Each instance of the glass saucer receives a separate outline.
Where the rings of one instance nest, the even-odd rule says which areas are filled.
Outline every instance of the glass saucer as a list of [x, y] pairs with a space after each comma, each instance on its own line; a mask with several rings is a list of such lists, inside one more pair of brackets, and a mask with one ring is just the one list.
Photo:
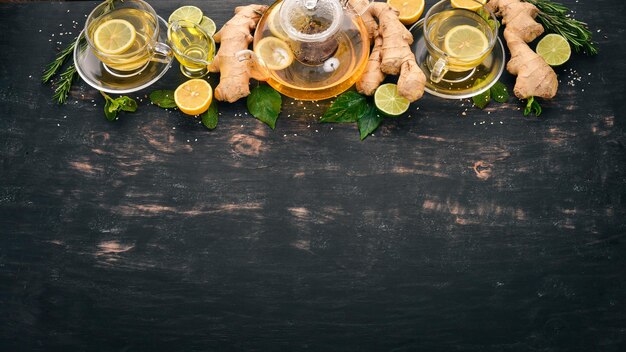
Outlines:
[[[423, 29], [423, 18], [410, 28], [414, 41], [411, 48], [416, 57], [417, 62], [427, 78], [425, 91], [436, 96], [448, 99], [459, 99], [472, 97], [488, 90], [491, 86], [497, 82], [503, 72], [505, 65], [505, 49], [499, 37], [497, 40], [495, 46], [491, 53], [473, 72], [465, 73], [448, 72], [439, 83], [435, 83], [430, 80], [430, 69], [427, 62], [429, 57], [425, 41]], [[479, 90], [473, 89], [474, 82], [479, 79], [485, 81]]]
[[[84, 30], [79, 34], [74, 51], [74, 60], [77, 71], [82, 79], [88, 84], [94, 88], [108, 93], [121, 94], [134, 92], [145, 88], [154, 83], [164, 75], [170, 67], [173, 59], [170, 56], [165, 63], [156, 61], [150, 61], [144, 70], [137, 74], [129, 77], [118, 77], [111, 74], [89, 48], [85, 48], [87, 44]], [[163, 18], [159, 17], [159, 42], [164, 43], [167, 41], [167, 23]]]

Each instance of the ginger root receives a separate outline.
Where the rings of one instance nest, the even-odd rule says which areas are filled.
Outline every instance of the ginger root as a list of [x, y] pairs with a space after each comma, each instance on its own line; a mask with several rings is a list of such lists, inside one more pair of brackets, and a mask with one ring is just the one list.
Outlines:
[[424, 92], [426, 78], [416, 62], [415, 56], [410, 47], [413, 41], [413, 36], [399, 20], [397, 11], [386, 3], [374, 2], [368, 10], [369, 14], [378, 20], [378, 27], [373, 29], [377, 24], [373, 21], [365, 21], [369, 33], [375, 33], [374, 40], [374, 46], [364, 73], [357, 83], [357, 90], [366, 95], [372, 95], [384, 79], [385, 74], [399, 75], [398, 84], [398, 94], [412, 102], [421, 98]]
[[212, 63], [208, 67], [210, 72], [221, 72], [220, 82], [216, 88], [214, 94], [217, 100], [223, 101], [234, 102], [250, 94], [249, 82], [250, 78], [258, 80], [267, 80], [267, 77], [262, 70], [256, 69], [254, 60], [241, 60], [237, 57], [237, 53], [248, 48], [253, 39], [252, 32], [256, 27], [262, 15], [268, 7], [264, 5], [248, 5], [235, 8], [235, 16], [231, 19], [214, 35], [214, 39], [217, 43], [221, 43], [220, 47]]
[[491, 0], [485, 5], [502, 18], [502, 22], [505, 26], [504, 37], [511, 54], [511, 58], [507, 65], [508, 72], [517, 76], [514, 93], [519, 99], [527, 99], [531, 97], [553, 98], [556, 94], [558, 87], [558, 80], [555, 72], [543, 59], [530, 48], [527, 44], [535, 39], [544, 32], [543, 26], [534, 20], [539, 11], [534, 5], [520, 0]]

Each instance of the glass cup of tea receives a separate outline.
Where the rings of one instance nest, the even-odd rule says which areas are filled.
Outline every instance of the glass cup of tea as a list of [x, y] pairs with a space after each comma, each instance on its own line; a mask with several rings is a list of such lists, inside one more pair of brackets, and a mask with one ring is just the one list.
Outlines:
[[[494, 14], [480, 2], [475, 0], [443, 0], [431, 7], [424, 18], [424, 37], [429, 56], [426, 60], [431, 72], [430, 80], [435, 83], [442, 81], [455, 82], [461, 82], [471, 77], [477, 67], [489, 56], [497, 41], [498, 35], [498, 22]], [[449, 72], [451, 77], [446, 77]]]
[[196, 23], [184, 20], [177, 20], [169, 24], [167, 34], [169, 46], [180, 65], [180, 70], [186, 77], [193, 78], [198, 78], [202, 77], [208, 73], [208, 65], [212, 63], [215, 55], [215, 43], [211, 35], [210, 35]]
[[141, 73], [151, 61], [168, 62], [168, 58], [171, 54], [171, 50], [166, 44], [158, 42], [159, 34], [159, 19], [154, 9], [147, 2], [140, 0], [109, 0], [100, 4], [89, 14], [85, 26], [86, 40], [90, 49], [103, 64], [105, 69], [114, 76], [121, 77], [129, 77]]

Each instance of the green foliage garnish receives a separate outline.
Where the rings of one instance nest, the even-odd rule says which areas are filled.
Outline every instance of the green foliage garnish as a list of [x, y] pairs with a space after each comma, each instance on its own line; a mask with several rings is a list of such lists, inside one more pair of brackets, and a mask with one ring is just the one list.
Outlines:
[[174, 90], [158, 90], [150, 93], [149, 97], [152, 103], [162, 108], [176, 108], [177, 106], [174, 99]]
[[281, 111], [282, 99], [282, 95], [268, 85], [259, 85], [252, 90], [251, 93], [247, 98], [247, 107], [250, 113], [259, 120], [263, 122], [273, 129], [275, 128], [276, 121]]
[[365, 113], [368, 106], [366, 98], [360, 94], [352, 91], [348, 91], [338, 96], [331, 106], [323, 115], [320, 122], [327, 123], [350, 123], [357, 122], [361, 116]]
[[364, 140], [367, 136], [375, 131], [381, 124], [385, 117], [381, 115], [377, 109], [372, 105], [368, 104], [367, 108], [363, 114], [359, 117], [358, 122], [358, 126], [360, 134], [360, 140]]
[[598, 53], [597, 47], [592, 41], [592, 35], [588, 28], [586, 23], [571, 18], [569, 13], [570, 11], [567, 7], [559, 3], [548, 0], [523, 0], [536, 6], [540, 11], [537, 18], [548, 32], [560, 34], [568, 40], [576, 52], [584, 52], [590, 55], [594, 55]]
[[[509, 94], [507, 89], [505, 85], [501, 82], [497, 82], [486, 91], [480, 94], [472, 97], [473, 104], [481, 109], [486, 107], [492, 99], [497, 102], [502, 103], [506, 102], [509, 98]], [[482, 83], [482, 80], [476, 80], [475, 85]]]
[[377, 129], [386, 117], [380, 113], [373, 103], [369, 102], [366, 97], [358, 93], [352, 91], [348, 91], [338, 96], [329, 109], [325, 112], [320, 121], [323, 123], [357, 123], [360, 135], [360, 139], [363, 140]]
[[211, 103], [209, 108], [203, 115], [202, 113], [201, 120], [203, 125], [210, 130], [212, 130], [216, 128], [218, 124], [218, 108], [216, 100], [214, 99]]
[[112, 98], [104, 92], [100, 91], [101, 95], [105, 98], [105, 104], [104, 111], [106, 118], [110, 121], [116, 121], [119, 111], [135, 112], [137, 108], [137, 104], [135, 100], [127, 96], [121, 96], [117, 98]]
[[42, 78], [42, 82], [45, 83], [49, 82], [50, 80], [60, 69], [71, 55], [73, 52], [76, 44], [76, 40], [72, 40], [70, 44], [60, 52], [57, 55], [54, 61], [53, 61], [47, 65], [46, 69], [43, 74]]
[[531, 97], [529, 98], [528, 98], [526, 106], [524, 110], [524, 116], [528, 116], [531, 112], [532, 113], [537, 117], [541, 115], [542, 111], [542, 109], [540, 105], [535, 99], [535, 97]]
[[53, 98], [59, 104], [64, 104], [67, 100], [72, 85], [77, 76], [76, 66], [72, 64], [60, 75], [60, 81], [57, 86], [54, 93]]

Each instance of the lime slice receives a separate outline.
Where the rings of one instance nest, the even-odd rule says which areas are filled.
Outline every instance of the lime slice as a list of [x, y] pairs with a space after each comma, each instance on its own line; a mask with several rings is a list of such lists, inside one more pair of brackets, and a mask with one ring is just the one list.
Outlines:
[[134, 26], [128, 21], [120, 19], [112, 19], [104, 22], [98, 26], [94, 34], [94, 44], [98, 50], [105, 54], [117, 55], [127, 51], [134, 43], [136, 36], [136, 32]]
[[281, 70], [290, 66], [294, 59], [293, 53], [287, 43], [280, 39], [275, 37], [266, 37], [257, 43], [254, 48], [254, 52], [263, 60], [268, 69], [273, 70]]
[[200, 23], [200, 27], [205, 30], [205, 31], [209, 36], [213, 36], [215, 34], [216, 30], [216, 25], [214, 21], [210, 18], [206, 16], [203, 16], [201, 21]]
[[449, 30], [444, 39], [444, 49], [449, 55], [461, 58], [479, 57], [489, 46], [488, 40], [485, 34], [478, 28], [467, 25], [459, 25]]
[[183, 6], [173, 11], [168, 20], [168, 24], [178, 20], [186, 20], [198, 24], [202, 21], [203, 17], [203, 13], [198, 7], [194, 6]]
[[383, 113], [390, 116], [398, 116], [403, 114], [409, 109], [410, 101], [405, 98], [398, 95], [397, 90], [397, 84], [388, 83], [380, 86], [375, 90], [374, 100], [376, 107]]
[[486, 0], [451, 0], [451, 4], [454, 8], [458, 8], [470, 10], [475, 11], [480, 9], [486, 2]]
[[551, 66], [558, 66], [563, 64], [568, 61], [571, 55], [571, 49], [569, 43], [563, 36], [556, 34], [549, 34], [540, 40], [536, 48], [536, 53], [540, 56]]

